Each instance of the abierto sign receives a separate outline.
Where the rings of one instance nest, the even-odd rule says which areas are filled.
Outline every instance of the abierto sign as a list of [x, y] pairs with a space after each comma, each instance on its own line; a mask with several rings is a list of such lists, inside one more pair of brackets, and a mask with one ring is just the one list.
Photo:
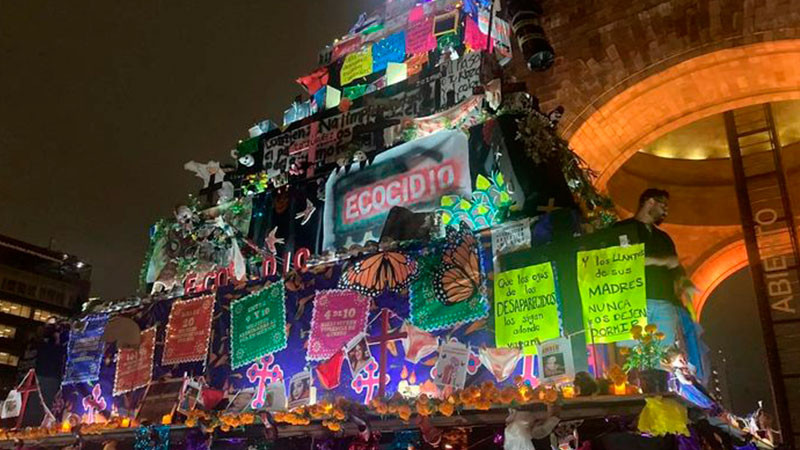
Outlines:
[[469, 157], [467, 136], [459, 130], [444, 130], [421, 139], [398, 146], [377, 156], [373, 164], [362, 168], [354, 164], [350, 171], [331, 174], [326, 185], [326, 197], [323, 248], [331, 248], [363, 243], [370, 238], [377, 240], [389, 211], [395, 206], [402, 206], [416, 212], [434, 211], [438, 206], [443, 195], [456, 195], [469, 196], [472, 190], [469, 167]]

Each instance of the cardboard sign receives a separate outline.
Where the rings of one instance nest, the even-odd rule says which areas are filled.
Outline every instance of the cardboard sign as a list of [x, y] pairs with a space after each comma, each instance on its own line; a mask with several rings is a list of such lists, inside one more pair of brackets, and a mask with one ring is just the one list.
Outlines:
[[153, 369], [153, 364], [156, 335], [156, 327], [152, 327], [141, 332], [140, 344], [138, 349], [132, 349], [122, 348], [118, 352], [113, 393], [114, 397], [146, 386], [151, 380]]
[[66, 384], [97, 381], [99, 374], [104, 345], [102, 338], [108, 319], [108, 315], [96, 315], [84, 319], [70, 331], [67, 358], [67, 366], [62, 384]]
[[539, 357], [539, 367], [540, 381], [544, 383], [548, 383], [571, 382], [575, 376], [574, 361], [573, 361], [571, 344], [569, 337], [561, 337], [543, 343], [538, 347]]
[[395, 206], [403, 206], [415, 212], [428, 212], [436, 209], [442, 195], [471, 195], [472, 187], [468, 163], [469, 155], [466, 135], [457, 130], [443, 130], [432, 135], [393, 148], [378, 155], [372, 164], [362, 169], [353, 164], [349, 172], [342, 171], [330, 176], [326, 184], [326, 194], [323, 247], [327, 248], [364, 243], [370, 234], [377, 240], [390, 209]]
[[351, 53], [346, 56], [340, 72], [340, 80], [342, 87], [356, 79], [370, 75], [373, 67], [372, 46], [368, 45], [366, 48], [360, 51]]
[[260, 291], [235, 301], [231, 305], [231, 365], [235, 369], [255, 361], [264, 356], [286, 348], [287, 343], [285, 301], [285, 294], [283, 280], [271, 284]]
[[318, 291], [315, 297], [312, 316], [307, 359], [311, 361], [327, 360], [344, 347], [351, 339], [364, 332], [367, 322], [370, 300], [356, 291], [340, 290], [331, 290], [327, 291]]
[[583, 311], [583, 316], [588, 344], [609, 343], [632, 339], [630, 329], [637, 324], [643, 326], [647, 324], [647, 313], [645, 279], [645, 264], [644, 243], [625, 247], [613, 247], [596, 250], [577, 252], [577, 271]]
[[440, 89], [441, 100], [442, 106], [453, 106], [465, 100], [473, 95], [473, 88], [480, 85], [480, 72], [482, 57], [482, 52], [471, 52], [456, 60], [448, 62], [444, 67], [444, 74], [441, 80]]
[[556, 338], [561, 335], [561, 322], [559, 308], [559, 301], [552, 264], [548, 262], [519, 269], [502, 272], [495, 275], [494, 290], [495, 332], [496, 348], [511, 347], [521, 348], [526, 355], [536, 354], [536, 343]]
[[209, 295], [195, 299], [175, 301], [172, 306], [167, 327], [166, 340], [162, 360], [162, 365], [169, 365], [197, 361], [204, 361], [207, 357], [215, 296]]

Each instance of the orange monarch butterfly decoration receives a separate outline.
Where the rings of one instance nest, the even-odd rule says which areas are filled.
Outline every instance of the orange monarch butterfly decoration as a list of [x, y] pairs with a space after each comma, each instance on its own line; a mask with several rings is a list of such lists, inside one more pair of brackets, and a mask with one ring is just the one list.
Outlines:
[[395, 251], [385, 251], [367, 257], [352, 264], [343, 271], [339, 284], [340, 288], [352, 289], [366, 295], [378, 295], [386, 290], [397, 291], [404, 290], [417, 274], [417, 263], [407, 254]]
[[481, 276], [478, 252], [478, 244], [473, 232], [463, 224], [459, 230], [453, 227], [447, 227], [447, 238], [442, 257], [442, 264], [435, 274], [433, 282], [437, 299], [446, 305], [459, 303], [471, 300], [479, 292], [481, 284]]

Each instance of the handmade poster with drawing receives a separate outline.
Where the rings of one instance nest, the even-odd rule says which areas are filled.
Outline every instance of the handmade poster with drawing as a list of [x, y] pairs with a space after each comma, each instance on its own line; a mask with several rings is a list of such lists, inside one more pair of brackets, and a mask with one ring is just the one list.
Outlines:
[[466, 345], [460, 343], [455, 341], [451, 341], [439, 347], [439, 358], [436, 364], [436, 374], [434, 380], [436, 385], [442, 388], [462, 389], [465, 385], [467, 369], [470, 356], [470, 352]]

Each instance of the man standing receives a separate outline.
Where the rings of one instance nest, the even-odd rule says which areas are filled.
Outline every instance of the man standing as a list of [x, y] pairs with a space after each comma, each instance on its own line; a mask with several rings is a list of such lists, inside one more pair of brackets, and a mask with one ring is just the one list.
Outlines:
[[650, 188], [646, 190], [640, 195], [638, 209], [635, 216], [617, 223], [617, 226], [636, 225], [640, 241], [645, 244], [645, 273], [648, 323], [656, 324], [659, 330], [665, 334], [665, 342], [670, 344], [677, 343], [680, 349], [686, 352], [690, 363], [696, 367], [698, 379], [703, 380], [706, 376], [703, 364], [703, 346], [699, 338], [698, 327], [684, 302], [684, 296], [690, 302], [695, 289], [679, 261], [674, 243], [667, 233], [657, 227], [667, 218], [669, 207], [669, 193], [664, 190]]

